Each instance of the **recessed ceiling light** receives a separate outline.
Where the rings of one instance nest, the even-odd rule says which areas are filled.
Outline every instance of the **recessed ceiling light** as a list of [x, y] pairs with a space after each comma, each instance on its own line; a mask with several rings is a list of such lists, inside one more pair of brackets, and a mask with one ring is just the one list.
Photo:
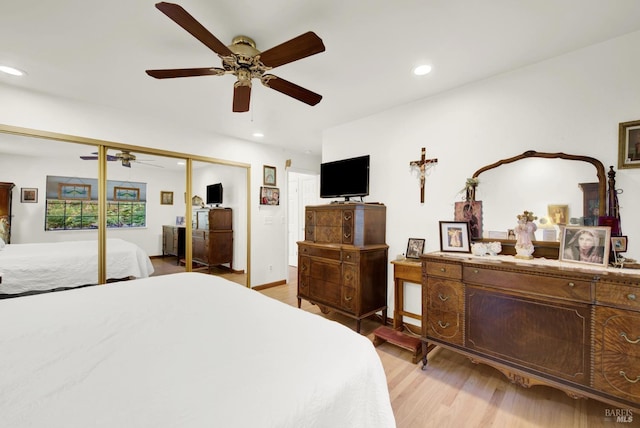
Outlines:
[[25, 74], [26, 73], [22, 71], [13, 67], [0, 65], [0, 71], [9, 74], [16, 76], [21, 76]]
[[178, 160], [177, 165], [184, 166], [186, 163], [183, 161], [179, 161]]
[[254, 132], [252, 135], [255, 137], [260, 138], [264, 137], [264, 134], [260, 132]]
[[430, 65], [420, 65], [416, 67], [415, 67], [413, 71], [414, 74], [420, 76], [425, 75], [431, 72], [432, 68]]

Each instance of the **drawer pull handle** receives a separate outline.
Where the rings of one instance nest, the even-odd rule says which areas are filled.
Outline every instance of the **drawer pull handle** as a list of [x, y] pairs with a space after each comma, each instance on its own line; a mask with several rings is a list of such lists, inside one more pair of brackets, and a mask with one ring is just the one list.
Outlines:
[[632, 383], [637, 383], [639, 380], [640, 382], [640, 376], [637, 376], [635, 380], [631, 379], [627, 377], [624, 371], [621, 371], [619, 372], [620, 376], [624, 377], [627, 382]]
[[571, 282], [569, 282], [568, 285], [570, 287], [574, 287], [575, 285], [575, 283]]
[[439, 299], [444, 302], [448, 300], [449, 298], [449, 296], [444, 296], [440, 293], [439, 292], [438, 297]]
[[448, 323], [443, 323], [443, 322], [439, 320], [438, 323], [439, 326], [444, 329], [450, 326], [450, 323], [446, 322]]
[[443, 267], [441, 268], [440, 269], [441, 272], [446, 272], [446, 268]]
[[637, 340], [632, 340], [628, 338], [627, 334], [625, 332], [621, 332], [620, 335], [622, 337], [629, 343], [634, 344], [636, 344], [640, 342], [640, 338], [636, 339]]
[[473, 273], [477, 273], [476, 274], [480, 271], [478, 269], [474, 269], [473, 272]]
[[344, 238], [349, 239], [351, 236], [351, 234], [349, 233], [345, 233], [344, 236]]
[[352, 296], [348, 296], [346, 297], [345, 298], [346, 301], [350, 301], [354, 298]]
[[352, 278], [353, 277], [349, 274], [347, 274], [343, 277], [347, 280], [351, 280]]
[[635, 301], [636, 299], [636, 295], [631, 293], [627, 295], [627, 297], [630, 301], [631, 300]]
[[306, 265], [302, 265], [301, 268], [302, 271], [306, 271], [307, 270], [307, 266]]
[[350, 214], [348, 214], [344, 216], [344, 220], [346, 221], [350, 221], [352, 217]]
[[348, 253], [345, 257], [346, 259], [350, 259], [351, 257], [350, 253], [349, 255]]

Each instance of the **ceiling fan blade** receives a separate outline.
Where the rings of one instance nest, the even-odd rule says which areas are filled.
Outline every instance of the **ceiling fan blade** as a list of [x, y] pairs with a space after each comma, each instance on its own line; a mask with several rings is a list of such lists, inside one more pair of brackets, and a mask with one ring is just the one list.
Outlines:
[[[97, 152], [95, 156], [80, 156], [81, 159], [86, 160], [98, 160]], [[118, 160], [118, 158], [114, 156], [110, 155], [107, 155], [107, 161], [113, 161]]]
[[284, 94], [294, 98], [309, 105], [314, 106], [322, 100], [322, 96], [288, 81], [270, 74], [266, 74], [262, 76], [262, 83], [266, 86]]
[[243, 85], [235, 85], [234, 87], [233, 108], [233, 112], [245, 112], [249, 111], [250, 100], [251, 90], [251, 86]]
[[223, 75], [227, 72], [221, 68], [190, 68], [188, 69], [170, 69], [150, 70], [146, 70], [146, 73], [150, 76], [159, 79], [173, 78], [198, 76], [213, 75], [220, 76], [218, 75]]
[[268, 67], [274, 68], [324, 51], [325, 47], [321, 39], [314, 33], [310, 31], [290, 40], [265, 51], [260, 54], [260, 59], [263, 64]]
[[219, 40], [184, 9], [179, 5], [166, 2], [160, 2], [154, 6], [158, 9], [214, 52], [222, 56], [231, 56], [232, 54], [228, 47]]

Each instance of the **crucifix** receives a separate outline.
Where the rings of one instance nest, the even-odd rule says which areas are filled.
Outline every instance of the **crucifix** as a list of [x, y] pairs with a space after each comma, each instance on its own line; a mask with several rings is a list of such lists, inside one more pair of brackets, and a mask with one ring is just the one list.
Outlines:
[[426, 159], [426, 148], [423, 147], [421, 150], [421, 159], [416, 161], [411, 161], [410, 164], [411, 167], [418, 167], [420, 171], [420, 202], [424, 203], [425, 174], [428, 165], [437, 163], [437, 159]]

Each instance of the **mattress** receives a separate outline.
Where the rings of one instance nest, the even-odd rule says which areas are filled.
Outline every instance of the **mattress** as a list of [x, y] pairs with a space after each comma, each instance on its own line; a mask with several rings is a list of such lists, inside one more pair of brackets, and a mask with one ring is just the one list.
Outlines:
[[371, 341], [340, 324], [285, 304], [223, 278], [199, 273], [174, 274], [4, 300], [0, 301], [0, 427], [128, 427], [273, 427], [281, 428], [328, 427], [371, 428], [395, 426], [384, 370]]
[[[64, 287], [74, 287], [98, 283], [98, 241], [92, 240], [45, 243], [17, 244], [7, 244], [0, 251], [0, 273], [2, 273], [2, 282], [0, 286], [0, 293], [9, 294], [48, 290]], [[139, 278], [149, 277], [154, 270], [151, 261], [145, 251], [135, 244], [121, 239], [108, 239], [106, 251], [106, 271], [108, 279]]]

